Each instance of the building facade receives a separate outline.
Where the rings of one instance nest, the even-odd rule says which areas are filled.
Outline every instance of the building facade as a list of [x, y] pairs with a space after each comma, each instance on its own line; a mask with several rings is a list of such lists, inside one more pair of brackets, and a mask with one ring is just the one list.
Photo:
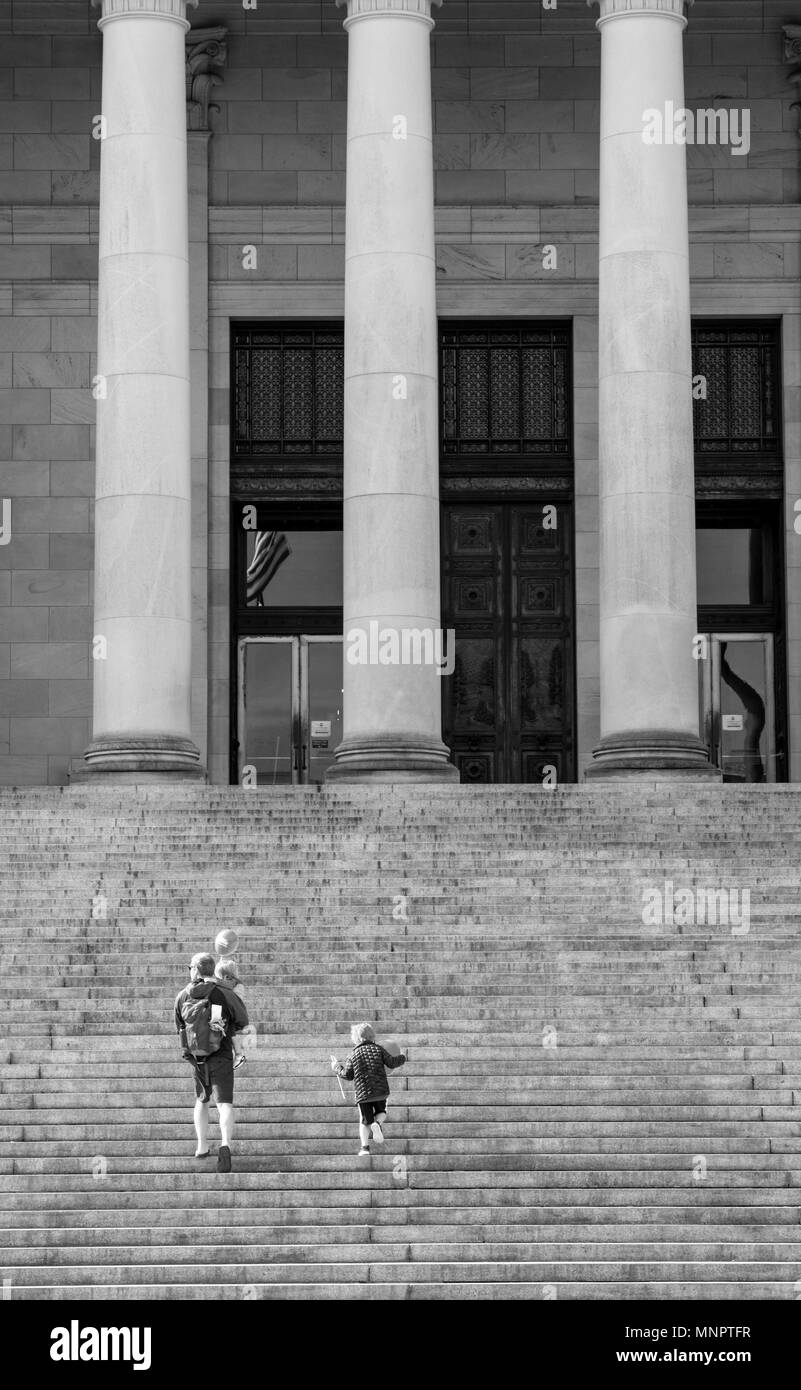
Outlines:
[[525, 0], [324, 0], [43, 2], [0, 6], [0, 448], [0, 783], [37, 785], [91, 777], [199, 777], [258, 786], [344, 780], [580, 781], [585, 775], [785, 781], [801, 777], [801, 355], [799, 114], [801, 30], [775, 0]]

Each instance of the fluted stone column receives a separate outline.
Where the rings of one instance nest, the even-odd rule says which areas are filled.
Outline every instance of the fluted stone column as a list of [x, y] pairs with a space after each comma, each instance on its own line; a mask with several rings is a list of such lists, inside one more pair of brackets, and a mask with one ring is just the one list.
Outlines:
[[336, 0], [348, 8], [344, 24], [349, 36], [345, 315], [344, 546], [344, 732], [330, 776], [338, 780], [457, 780], [441, 737], [442, 680], [432, 664], [350, 664], [349, 632], [380, 633], [438, 630], [440, 621], [438, 380], [430, 50], [432, 0]]
[[696, 626], [695, 519], [690, 292], [686, 152], [682, 144], [645, 144], [645, 112], [684, 107], [683, 34], [686, 24], [684, 0], [587, 0], [600, 5], [602, 87], [601, 98], [599, 326], [601, 741], [586, 776], [680, 778], [714, 776], [698, 731], [698, 669], [692, 653]]
[[99, 258], [98, 373], [102, 378], [97, 410], [94, 643], [104, 638], [105, 655], [94, 661], [94, 736], [84, 756], [90, 772], [144, 777], [201, 775], [198, 752], [190, 737], [191, 641], [191, 532], [188, 212], [185, 39], [187, 4], [198, 0], [92, 0], [102, 4], [103, 62]]

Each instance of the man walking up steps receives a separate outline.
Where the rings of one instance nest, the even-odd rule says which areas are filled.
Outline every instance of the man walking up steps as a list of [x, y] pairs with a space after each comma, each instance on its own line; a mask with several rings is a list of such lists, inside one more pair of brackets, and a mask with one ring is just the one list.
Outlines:
[[194, 1121], [197, 1137], [196, 1159], [201, 1160], [211, 1157], [208, 1145], [209, 1104], [213, 1096], [218, 1109], [221, 1139], [217, 1162], [217, 1172], [231, 1172], [231, 1148], [234, 1126], [234, 1067], [232, 1035], [248, 1026], [249, 1019], [243, 1000], [215, 978], [215, 960], [209, 953], [197, 953], [190, 962], [190, 984], [180, 991], [175, 1001], [174, 1016], [185, 1059], [193, 1064], [195, 1085]]

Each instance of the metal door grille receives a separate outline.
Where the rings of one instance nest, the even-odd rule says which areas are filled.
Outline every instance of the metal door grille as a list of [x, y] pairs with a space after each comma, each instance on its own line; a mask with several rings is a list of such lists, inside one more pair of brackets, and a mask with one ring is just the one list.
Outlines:
[[567, 329], [514, 329], [485, 330], [450, 328], [441, 332], [440, 345], [442, 451], [444, 455], [526, 456], [535, 455], [568, 456], [570, 451], [570, 341]]
[[343, 444], [344, 343], [342, 328], [236, 329], [234, 333], [234, 454], [238, 456], [269, 455], [341, 455]]
[[693, 376], [704, 376], [706, 399], [694, 400], [695, 454], [778, 455], [780, 448], [779, 392], [779, 349], [778, 328], [774, 325], [741, 326], [696, 326], [693, 331]]

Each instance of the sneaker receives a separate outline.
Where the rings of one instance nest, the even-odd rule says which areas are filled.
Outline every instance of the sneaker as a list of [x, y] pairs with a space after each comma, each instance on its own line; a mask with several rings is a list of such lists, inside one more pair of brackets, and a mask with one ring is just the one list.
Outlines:
[[226, 1173], [231, 1172], [231, 1155], [229, 1146], [224, 1145], [219, 1148], [217, 1162], [217, 1172]]
[[233, 1065], [233, 1069], [235, 1070], [242, 1066], [247, 1060], [246, 1056], [243, 1054], [239, 1054], [236, 1058]]
[[371, 1131], [374, 1142], [378, 1144], [384, 1144], [384, 1136], [381, 1124], [376, 1120], [371, 1123]]
[[370, 1151], [369, 1146], [362, 1146], [359, 1151], [358, 1156], [370, 1156]]

